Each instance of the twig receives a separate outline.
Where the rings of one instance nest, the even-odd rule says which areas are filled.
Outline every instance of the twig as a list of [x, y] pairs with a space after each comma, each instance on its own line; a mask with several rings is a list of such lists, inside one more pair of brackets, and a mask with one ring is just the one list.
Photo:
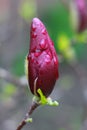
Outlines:
[[26, 120], [28, 120], [30, 116], [33, 112], [40, 104], [35, 102], [34, 101], [30, 108], [28, 113], [26, 115], [22, 122], [20, 123], [16, 130], [20, 130], [26, 125], [28, 121]]
[[16, 86], [18, 86], [22, 88], [23, 87], [24, 89], [27, 85], [27, 82], [26, 77], [24, 80], [22, 76], [22, 78], [19, 78], [13, 75], [6, 70], [2, 68], [0, 68], [0, 79], [6, 80], [6, 81], [11, 83], [15, 85]]
[[[13, 75], [6, 70], [2, 68], [0, 68], [0, 79], [6, 80], [5, 81], [9, 82], [15, 85], [15, 86], [21, 87], [21, 88], [25, 88], [27, 86], [27, 81], [26, 78], [25, 79], [23, 79], [23, 77], [22, 78], [19, 78]], [[31, 119], [29, 118], [31, 114], [33, 113], [34, 110], [39, 106], [40, 104], [36, 102], [33, 102], [27, 114], [26, 114], [25, 118], [23, 120], [19, 125], [16, 130], [21, 130], [27, 123], [28, 122], [28, 119]], [[24, 81], [23, 80], [24, 80]]]

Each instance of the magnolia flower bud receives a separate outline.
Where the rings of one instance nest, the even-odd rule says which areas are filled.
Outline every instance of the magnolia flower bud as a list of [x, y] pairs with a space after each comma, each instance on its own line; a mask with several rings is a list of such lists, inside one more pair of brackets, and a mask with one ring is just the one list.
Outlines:
[[55, 50], [54, 45], [48, 34], [48, 33], [45, 27], [41, 21], [37, 18], [34, 18], [32, 21], [31, 25], [30, 36], [30, 46], [29, 53], [27, 57], [28, 67], [28, 81], [30, 88], [31, 92], [35, 95], [39, 96], [39, 95], [37, 91], [38, 89], [42, 89], [41, 90], [46, 97], [50, 96], [49, 95], [52, 91], [54, 87], [56, 81], [59, 76], [58, 71], [58, 60], [57, 55]]
[[71, 20], [71, 25], [73, 29], [77, 32], [81, 32], [85, 30], [86, 28], [87, 30], [87, 1], [85, 0], [73, 0], [69, 3], [71, 3], [70, 6], [70, 14], [71, 12], [70, 16]]

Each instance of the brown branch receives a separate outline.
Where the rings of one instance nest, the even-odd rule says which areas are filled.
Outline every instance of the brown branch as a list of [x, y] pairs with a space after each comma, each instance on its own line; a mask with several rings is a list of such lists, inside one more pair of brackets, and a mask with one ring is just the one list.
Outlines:
[[6, 80], [6, 81], [11, 83], [15, 85], [16, 86], [18, 86], [22, 88], [23, 86], [23, 88], [27, 86], [27, 82], [26, 78], [21, 77], [23, 78], [19, 78], [13, 75], [6, 70], [2, 68], [0, 68], [0, 79]]
[[39, 104], [35, 102], [34, 101], [30, 108], [28, 113], [26, 115], [22, 122], [20, 123], [16, 130], [20, 130], [27, 124], [27, 120], [33, 112], [40, 104]]
[[[0, 68], [0, 79], [2, 79], [15, 85], [15, 86], [22, 87], [23, 88], [27, 86], [27, 81], [25, 77], [24, 80], [22, 76], [22, 78], [19, 78], [13, 75], [6, 70], [2, 68]], [[28, 120], [30, 116], [33, 112], [40, 104], [36, 102], [33, 102], [28, 112], [23, 120], [19, 125], [16, 130], [20, 130], [26, 125], [28, 121], [26, 120]]]

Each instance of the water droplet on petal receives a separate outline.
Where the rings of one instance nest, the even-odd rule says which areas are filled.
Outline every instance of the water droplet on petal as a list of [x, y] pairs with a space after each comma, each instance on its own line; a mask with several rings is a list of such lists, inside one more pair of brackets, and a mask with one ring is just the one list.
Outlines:
[[51, 57], [49, 58], [52, 59], [52, 55], [50, 51], [48, 50], [47, 54]]
[[45, 35], [47, 34], [45, 33], [47, 33], [45, 28], [42, 30], [42, 34]]
[[32, 25], [32, 30], [35, 31], [36, 29], [36, 27], [34, 23]]
[[36, 51], [34, 54], [35, 57], [37, 57], [42, 53], [40, 51]]
[[40, 45], [41, 49], [46, 49], [47, 47], [47, 45], [45, 39], [42, 39], [39, 45]]
[[31, 53], [28, 58], [29, 58], [29, 62], [34, 62], [34, 55], [35, 54]]
[[38, 57], [39, 55], [39, 53], [37, 51], [34, 55], [36, 56], [34, 57]]
[[33, 64], [34, 60], [34, 57], [31, 57], [31, 61]]
[[35, 52], [36, 50], [36, 46], [34, 46], [31, 50], [31, 52]]
[[57, 65], [58, 63], [57, 59], [54, 55], [53, 61], [54, 59], [54, 64]]
[[37, 37], [37, 36], [36, 32], [32, 32], [32, 36], [30, 37], [35, 38]]
[[47, 64], [50, 63], [51, 59], [49, 55], [46, 55], [45, 60], [45, 61]]

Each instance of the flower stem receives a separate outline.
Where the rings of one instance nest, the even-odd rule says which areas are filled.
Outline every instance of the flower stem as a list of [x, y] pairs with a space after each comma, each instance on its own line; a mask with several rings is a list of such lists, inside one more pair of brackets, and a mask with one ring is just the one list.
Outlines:
[[16, 130], [21, 130], [27, 123], [28, 122], [32, 122], [32, 118], [31, 120], [30, 116], [33, 112], [40, 104], [39, 104], [35, 102], [33, 102], [30, 108], [25, 117], [18, 126]]

